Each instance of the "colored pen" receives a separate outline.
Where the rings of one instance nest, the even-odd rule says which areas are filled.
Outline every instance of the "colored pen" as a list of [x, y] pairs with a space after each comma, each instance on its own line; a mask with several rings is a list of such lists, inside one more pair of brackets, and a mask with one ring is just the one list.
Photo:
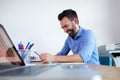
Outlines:
[[18, 42], [18, 50], [21, 50], [21, 46]]
[[21, 44], [21, 49], [24, 50], [24, 46], [25, 45]]
[[33, 42], [29, 47], [28, 49], [31, 49], [34, 44]]
[[20, 44], [22, 44], [22, 41], [20, 41]]
[[30, 42], [28, 42], [25, 49], [28, 49]]

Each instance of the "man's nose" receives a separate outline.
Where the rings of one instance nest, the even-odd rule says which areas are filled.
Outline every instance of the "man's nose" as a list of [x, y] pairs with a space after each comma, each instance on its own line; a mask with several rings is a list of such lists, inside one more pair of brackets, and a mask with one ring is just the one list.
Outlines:
[[64, 32], [68, 33], [67, 32], [67, 28], [64, 28]]

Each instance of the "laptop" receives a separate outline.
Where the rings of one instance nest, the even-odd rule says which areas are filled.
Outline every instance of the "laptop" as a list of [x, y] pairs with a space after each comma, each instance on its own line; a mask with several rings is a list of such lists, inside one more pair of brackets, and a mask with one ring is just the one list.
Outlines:
[[[21, 57], [20, 56], [12, 41], [6, 31], [4, 27], [0, 23], [0, 80], [62, 80], [66, 79], [73, 80], [95, 80], [97, 77], [97, 80], [101, 80], [101, 78], [100, 74], [99, 74], [95, 71], [91, 69], [86, 65], [85, 64], [71, 63], [70, 64], [66, 63], [56, 63], [49, 65], [50, 64], [45, 64], [33, 65], [25, 66], [25, 64]], [[85, 75], [87, 74], [89, 73], [89, 75]]]

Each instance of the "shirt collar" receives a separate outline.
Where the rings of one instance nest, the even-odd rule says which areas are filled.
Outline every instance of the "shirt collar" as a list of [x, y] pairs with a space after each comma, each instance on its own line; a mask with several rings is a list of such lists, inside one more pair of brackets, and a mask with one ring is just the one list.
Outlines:
[[[81, 34], [83, 30], [83, 29], [84, 28], [80, 27], [78, 32], [76, 36], [75, 35], [75, 39], [76, 39], [81, 36]], [[69, 36], [70, 38], [72, 37], [70, 36]]]
[[75, 39], [78, 37], [80, 37], [83, 30], [83, 29], [84, 28], [80, 27], [78, 32], [76, 36], [75, 35]]

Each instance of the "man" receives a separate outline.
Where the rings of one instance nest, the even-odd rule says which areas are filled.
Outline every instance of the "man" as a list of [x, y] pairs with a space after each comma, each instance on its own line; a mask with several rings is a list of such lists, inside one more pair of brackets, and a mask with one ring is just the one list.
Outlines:
[[[74, 10], [70, 9], [66, 9], [68, 10], [65, 10], [61, 13], [58, 15], [58, 20], [60, 21], [61, 27], [64, 31], [65, 32], [69, 35], [68, 36], [63, 47], [61, 51], [55, 55], [52, 55], [48, 53], [44, 53], [40, 54], [40, 58], [43, 63], [52, 62], [56, 63], [56, 62], [60, 63], [58, 62], [66, 62], [64, 63], [73, 62], [89, 63], [92, 64], [99, 64], [99, 57], [97, 48], [96, 44], [96, 40], [94, 35], [92, 31], [90, 30], [85, 29], [79, 26], [79, 22], [77, 14]], [[67, 55], [71, 49], [72, 53], [73, 51], [73, 55]]]

